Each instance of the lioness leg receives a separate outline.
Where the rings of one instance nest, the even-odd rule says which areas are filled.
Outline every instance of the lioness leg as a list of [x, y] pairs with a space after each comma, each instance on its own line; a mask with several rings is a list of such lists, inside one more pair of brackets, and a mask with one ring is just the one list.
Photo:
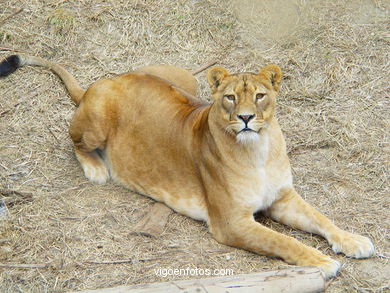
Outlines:
[[366, 258], [372, 256], [374, 253], [374, 247], [371, 241], [366, 237], [350, 233], [340, 229], [335, 225], [326, 217], [316, 210], [303, 200], [295, 190], [292, 188], [287, 190], [282, 190], [281, 198], [272, 205], [267, 212], [275, 220], [282, 223], [305, 231], [321, 235], [332, 245], [332, 249], [337, 253], [343, 253], [347, 256], [357, 258]]
[[[221, 243], [251, 251], [264, 255], [280, 257], [288, 263], [301, 266], [317, 266], [323, 270], [327, 278], [335, 276], [340, 268], [340, 263], [323, 254], [319, 251], [311, 247], [307, 246], [295, 239], [267, 228], [254, 220], [252, 214], [246, 217], [234, 222], [234, 224], [229, 224], [227, 228], [219, 229], [211, 226], [211, 230], [217, 240]], [[227, 221], [231, 223], [234, 221]]]
[[102, 130], [96, 127], [93, 127], [89, 121], [83, 117], [83, 112], [77, 111], [70, 128], [70, 135], [73, 141], [75, 148], [75, 154], [82, 167], [86, 177], [93, 182], [101, 184], [106, 182], [109, 178], [109, 172], [103, 160], [97, 152], [98, 149], [103, 149], [106, 138]]

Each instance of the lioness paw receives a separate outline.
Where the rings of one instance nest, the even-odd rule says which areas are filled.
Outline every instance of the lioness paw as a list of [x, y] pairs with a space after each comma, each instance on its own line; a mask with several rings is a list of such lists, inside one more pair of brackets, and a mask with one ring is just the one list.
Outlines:
[[322, 270], [325, 274], [326, 279], [332, 278], [336, 276], [341, 267], [341, 263], [328, 257], [328, 259], [319, 261], [319, 262], [316, 266], [322, 269]]
[[341, 265], [338, 261], [334, 260], [328, 256], [325, 255], [320, 253], [320, 254], [315, 257], [311, 257], [310, 259], [302, 260], [298, 262], [298, 265], [303, 266], [314, 266], [319, 268], [324, 272], [326, 279], [327, 279], [335, 277], [340, 269]]
[[328, 278], [332, 278], [336, 276], [341, 267], [341, 263], [337, 261], [332, 259], [329, 256], [329, 259], [320, 261], [320, 262], [317, 266], [322, 269], [325, 274], [325, 276], [328, 280]]
[[334, 241], [330, 244], [332, 244], [332, 248], [335, 253], [344, 253], [346, 256], [354, 258], [366, 258], [370, 257], [375, 253], [375, 249], [373, 244], [369, 238], [362, 236], [353, 234], [348, 232], [344, 232], [339, 238], [338, 241]]
[[85, 164], [81, 166], [83, 167], [84, 172], [85, 176], [91, 181], [95, 183], [102, 184], [106, 182], [109, 178], [109, 174], [107, 169], [104, 165], [98, 166], [93, 166]]

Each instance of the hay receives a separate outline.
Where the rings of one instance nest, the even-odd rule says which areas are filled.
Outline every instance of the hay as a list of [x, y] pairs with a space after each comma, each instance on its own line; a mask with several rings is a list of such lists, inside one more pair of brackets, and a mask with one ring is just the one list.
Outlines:
[[[388, 289], [390, 239], [389, 234], [389, 101], [389, 6], [387, 1], [299, 1], [230, 1], [156, 1], [150, 0], [128, 1], [44, 1], [8, 0], [0, 6], [0, 21], [6, 19], [0, 28], [0, 58], [10, 55], [8, 48], [44, 57], [62, 64], [86, 87], [95, 80], [131, 70], [141, 65], [162, 63], [173, 64], [192, 69], [214, 59], [232, 71], [256, 71], [263, 65], [275, 63], [281, 66], [285, 75], [279, 99], [278, 117], [286, 136], [297, 188], [303, 196], [342, 227], [370, 237], [375, 243], [378, 256], [367, 260], [354, 260], [334, 255], [325, 241], [319, 237], [297, 231], [265, 219], [259, 219], [274, 229], [293, 236], [319, 249], [344, 263], [341, 273], [330, 285], [329, 292], [379, 292]], [[150, 200], [111, 183], [101, 186], [87, 182], [72, 152], [72, 147], [67, 131], [74, 108], [57, 77], [44, 69], [25, 68], [0, 82], [0, 188], [33, 195], [32, 200], [18, 200], [9, 206], [9, 220], [0, 222], [0, 263], [46, 265], [35, 269], [0, 268], [0, 287], [6, 291], [57, 291], [99, 288], [118, 285], [162, 281], [187, 277], [160, 278], [154, 272], [154, 268], [231, 268], [236, 274], [283, 268], [289, 266], [282, 261], [223, 246], [213, 240], [205, 225], [177, 214], [172, 215], [162, 238], [150, 239], [130, 234], [131, 229], [151, 204]], [[202, 98], [207, 99], [209, 92], [202, 72], [199, 77]], [[21, 7], [25, 8], [20, 14], [5, 19]], [[116, 265], [103, 262], [125, 261]]]

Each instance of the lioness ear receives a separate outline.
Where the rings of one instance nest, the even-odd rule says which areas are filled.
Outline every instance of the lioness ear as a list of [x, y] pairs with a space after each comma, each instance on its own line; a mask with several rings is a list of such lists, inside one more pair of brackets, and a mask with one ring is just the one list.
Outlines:
[[275, 91], [278, 92], [279, 88], [282, 78], [282, 72], [279, 66], [272, 64], [265, 67], [260, 70], [259, 75], [266, 79], [270, 81]]
[[207, 74], [207, 77], [210, 87], [213, 89], [217, 88], [225, 77], [229, 75], [229, 72], [225, 69], [221, 67], [217, 67], [210, 69]]

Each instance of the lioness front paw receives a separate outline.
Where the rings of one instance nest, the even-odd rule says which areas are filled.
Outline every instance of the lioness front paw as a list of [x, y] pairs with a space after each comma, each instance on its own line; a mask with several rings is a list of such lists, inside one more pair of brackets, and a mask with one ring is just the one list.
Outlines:
[[332, 278], [336, 276], [341, 266], [340, 262], [337, 261], [319, 252], [316, 256], [313, 256], [307, 259], [303, 259], [298, 262], [297, 264], [301, 266], [314, 266], [319, 268], [324, 272], [326, 279]]
[[346, 256], [354, 258], [366, 258], [370, 257], [375, 253], [375, 249], [373, 244], [369, 238], [362, 236], [343, 231], [343, 234], [338, 237], [336, 241], [331, 241], [332, 248], [335, 253], [344, 253]]
[[102, 184], [106, 182], [109, 178], [109, 173], [107, 169], [104, 165], [100, 166], [93, 166], [84, 164], [82, 167], [83, 167], [84, 173], [86, 177], [87, 178], [91, 181], [95, 183]]

